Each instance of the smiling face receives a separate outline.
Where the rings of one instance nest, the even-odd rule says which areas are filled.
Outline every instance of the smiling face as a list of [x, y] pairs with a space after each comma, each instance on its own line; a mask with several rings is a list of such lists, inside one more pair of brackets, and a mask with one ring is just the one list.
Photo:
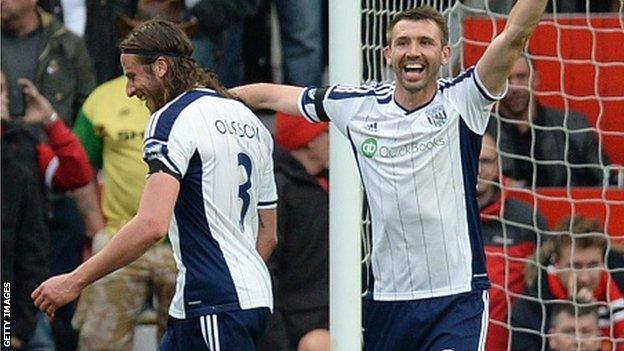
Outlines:
[[163, 82], [164, 73], [160, 72], [159, 65], [161, 58], [157, 59], [154, 63], [147, 65], [141, 63], [137, 55], [129, 54], [121, 54], [121, 62], [124, 72], [124, 74], [127, 78], [126, 93], [128, 97], [136, 96], [145, 102], [148, 109], [153, 113], [165, 104], [165, 88]]
[[390, 35], [389, 45], [384, 50], [384, 55], [388, 63], [394, 71], [397, 89], [402, 89], [409, 93], [416, 93], [428, 87], [437, 87], [438, 71], [441, 65], [447, 65], [450, 55], [450, 49], [448, 45], [443, 44], [443, 33], [433, 20], [415, 20], [403, 19], [395, 24]]

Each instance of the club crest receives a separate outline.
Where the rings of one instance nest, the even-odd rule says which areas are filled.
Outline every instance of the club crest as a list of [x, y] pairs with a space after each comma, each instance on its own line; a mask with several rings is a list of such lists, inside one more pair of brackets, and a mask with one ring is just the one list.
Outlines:
[[448, 119], [448, 117], [445, 111], [444, 110], [443, 106], [439, 105], [435, 107], [434, 107], [426, 112], [427, 119], [429, 123], [433, 126], [437, 128], [439, 128], [443, 126], [447, 123]]

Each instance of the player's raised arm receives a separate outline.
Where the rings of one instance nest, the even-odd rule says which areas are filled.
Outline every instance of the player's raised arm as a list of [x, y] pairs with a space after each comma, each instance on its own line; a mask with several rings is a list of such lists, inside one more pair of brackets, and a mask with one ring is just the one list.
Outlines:
[[230, 89], [230, 92], [242, 100], [253, 109], [269, 109], [282, 112], [293, 115], [300, 115], [298, 106], [299, 102], [299, 97], [303, 88], [299, 87], [285, 85], [265, 83], [257, 83], [237, 87]]
[[480, 79], [489, 92], [495, 95], [501, 93], [504, 88], [508, 76], [516, 60], [521, 54], [527, 41], [537, 26], [547, 4], [547, 0], [518, 0], [512, 9], [505, 27], [502, 33], [495, 38], [486, 50], [478, 65], [477, 70]]

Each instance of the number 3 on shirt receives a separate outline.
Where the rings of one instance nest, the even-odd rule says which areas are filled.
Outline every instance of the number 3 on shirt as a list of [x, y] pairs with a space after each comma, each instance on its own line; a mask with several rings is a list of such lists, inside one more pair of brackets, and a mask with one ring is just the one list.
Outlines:
[[249, 189], [251, 188], [251, 178], [252, 170], [251, 159], [247, 154], [243, 153], [238, 153], [238, 166], [242, 166], [245, 171], [247, 178], [245, 182], [238, 187], [238, 196], [243, 202], [241, 209], [240, 216], [240, 221], [239, 223], [241, 230], [244, 230], [244, 219], [247, 211], [249, 207], [250, 199]]

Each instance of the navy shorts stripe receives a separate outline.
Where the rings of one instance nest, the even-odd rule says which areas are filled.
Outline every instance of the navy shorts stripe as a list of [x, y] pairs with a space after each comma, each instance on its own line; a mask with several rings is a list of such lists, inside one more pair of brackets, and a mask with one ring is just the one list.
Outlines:
[[184, 319], [169, 318], [167, 329], [159, 347], [158, 351], [185, 351], [189, 350], [198, 351], [208, 350], [213, 351], [225, 351], [256, 350], [260, 339], [265, 331], [270, 311], [268, 307], [231, 311]]

